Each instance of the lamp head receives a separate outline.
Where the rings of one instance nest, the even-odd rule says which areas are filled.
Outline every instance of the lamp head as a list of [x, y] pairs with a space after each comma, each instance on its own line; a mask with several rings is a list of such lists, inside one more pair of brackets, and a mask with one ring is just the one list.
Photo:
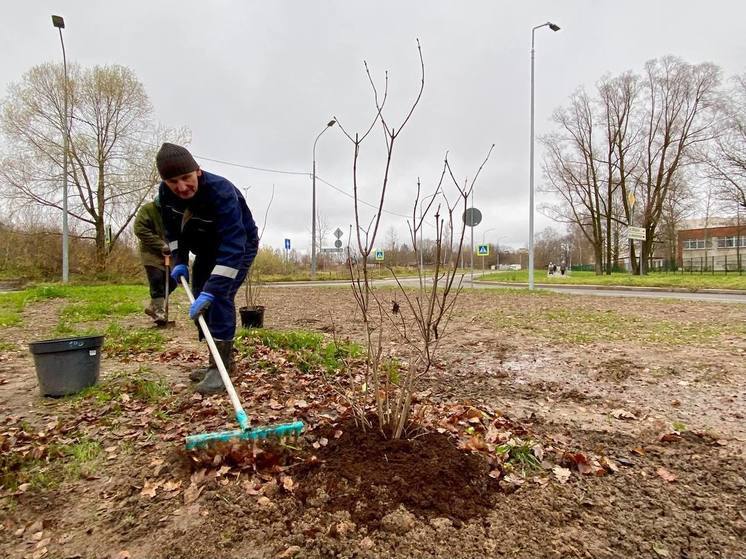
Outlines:
[[555, 32], [559, 31], [560, 29], [560, 27], [554, 23], [548, 22], [548, 25], [551, 30]]
[[62, 16], [52, 15], [52, 18], [53, 26], [57, 28], [63, 29], [65, 28], [64, 19]]
[[331, 127], [335, 125], [337, 120], [333, 119], [327, 123], [327, 127]]

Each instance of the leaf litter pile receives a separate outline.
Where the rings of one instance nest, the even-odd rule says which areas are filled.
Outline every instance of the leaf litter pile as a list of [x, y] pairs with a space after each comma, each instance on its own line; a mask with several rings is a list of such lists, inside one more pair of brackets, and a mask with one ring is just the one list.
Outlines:
[[[432, 402], [427, 391], [415, 395], [413, 422], [404, 440], [387, 440], [374, 429], [359, 429], [338, 389], [329, 387], [318, 368], [299, 368], [292, 352], [255, 346], [251, 359], [237, 359], [236, 387], [255, 425], [301, 420], [307, 424], [302, 438], [258, 444], [233, 443], [189, 453], [182, 449], [185, 435], [235, 428], [228, 399], [220, 396], [202, 398], [182, 383], [165, 392], [148, 375], [115, 377], [90, 394], [47, 405], [59, 416], [32, 424], [31, 418], [8, 416], [0, 427], [3, 510], [0, 549], [4, 556], [40, 558], [116, 549], [110, 556], [186, 557], [223, 553], [265, 540], [268, 528], [275, 535], [265, 552], [291, 558], [302, 550], [324, 557], [351, 547], [373, 553], [380, 538], [410, 537], [422, 521], [438, 529], [484, 521], [511, 492], [568, 486], [574, 480], [606, 476], [636, 466], [638, 462], [605, 451], [603, 446], [580, 450], [572, 437], [528, 420], [518, 423], [487, 405], [464, 402]], [[194, 366], [195, 352], [167, 352], [159, 357], [170, 365]], [[89, 514], [59, 514], [75, 502], [82, 511], [96, 510], [97, 526], [89, 526]], [[676, 485], [677, 475], [662, 465], [654, 473], [667, 484]], [[682, 433], [665, 432], [658, 438], [661, 445], [682, 443]], [[155, 530], [170, 545], [168, 554], [152, 542]], [[188, 535], [196, 527], [211, 536], [196, 540]], [[632, 452], [642, 463], [646, 449], [638, 448]], [[348, 361], [348, 366], [360, 368], [361, 362]]]

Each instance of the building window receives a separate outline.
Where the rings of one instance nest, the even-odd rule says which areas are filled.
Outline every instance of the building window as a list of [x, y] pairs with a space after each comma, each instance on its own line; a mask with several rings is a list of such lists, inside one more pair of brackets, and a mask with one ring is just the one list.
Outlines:
[[[724, 237], [718, 238], [717, 243], [718, 248], [734, 248], [739, 246], [739, 237], [735, 236], [731, 236], [729, 237]], [[746, 237], [740, 237], [740, 247], [746, 247]]]
[[694, 249], [705, 249], [705, 239], [688, 239], [683, 241], [683, 248], [691, 250]]

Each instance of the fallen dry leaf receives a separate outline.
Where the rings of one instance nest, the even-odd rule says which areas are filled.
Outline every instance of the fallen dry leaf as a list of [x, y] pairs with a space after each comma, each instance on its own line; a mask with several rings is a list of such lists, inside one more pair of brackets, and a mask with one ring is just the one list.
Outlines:
[[261, 494], [261, 490], [256, 488], [255, 483], [246, 479], [242, 484], [242, 486], [248, 495], [255, 496]]
[[291, 546], [281, 553], [277, 555], [278, 559], [288, 559], [296, 556], [301, 550], [300, 546]]
[[295, 486], [293, 479], [289, 476], [282, 476], [281, 480], [283, 488], [287, 491], [291, 493], [294, 491], [294, 484]]
[[662, 467], [660, 467], [655, 471], [661, 478], [670, 483], [676, 481], [677, 476], [666, 469]]
[[202, 483], [206, 476], [206, 468], [201, 468], [192, 474], [190, 479], [192, 484], [198, 485]]
[[552, 469], [553, 474], [554, 474], [558, 481], [562, 484], [566, 483], [569, 479], [571, 475], [571, 470], [558, 465], [555, 465]]
[[157, 488], [161, 485], [161, 481], [156, 481], [146, 480], [144, 485], [140, 493], [141, 496], [149, 498], [154, 498], [156, 494]]
[[600, 461], [601, 466], [610, 471], [614, 473], [619, 472], [619, 467], [614, 460], [607, 457], [603, 457]]
[[199, 497], [201, 493], [205, 486], [199, 486], [193, 483], [184, 491], [184, 504], [188, 505], [196, 501]]
[[165, 482], [163, 485], [163, 489], [167, 492], [171, 492], [176, 490], [180, 487], [182, 483], [181, 480], [172, 480]]
[[611, 411], [610, 415], [616, 419], [625, 420], [635, 420], [638, 418], [634, 414], [622, 408], [619, 408]]

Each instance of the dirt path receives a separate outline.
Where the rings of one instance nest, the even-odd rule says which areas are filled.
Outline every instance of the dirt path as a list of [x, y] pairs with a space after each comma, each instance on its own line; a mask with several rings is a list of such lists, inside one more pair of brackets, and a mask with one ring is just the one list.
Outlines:
[[[331, 440], [315, 450], [324, 467], [279, 466], [279, 478], [215, 465], [200, 470], [177, 453], [182, 430], [223, 421], [225, 400], [193, 401], [186, 374], [204, 352], [190, 323], [180, 318], [160, 354], [103, 359], [103, 378], [134, 374], [142, 365], [166, 379], [174, 395], [159, 407], [133, 400], [108, 402], [103, 408], [70, 410], [68, 403], [39, 399], [31, 360], [24, 345], [51, 330], [60, 306], [30, 307], [21, 326], [3, 330], [0, 337], [20, 347], [0, 355], [0, 417], [19, 417], [41, 429], [54, 415], [86, 425], [88, 436], [99, 438], [108, 458], [95, 475], [57, 488], [4, 496], [0, 515], [0, 555], [11, 557], [415, 557], [746, 557], [746, 335], [746, 305], [651, 301], [632, 304], [626, 299], [477, 291], [464, 293], [434, 370], [421, 386], [433, 407], [483, 410], [491, 424], [543, 443], [547, 473], [493, 485], [486, 476], [478, 485], [458, 486], [458, 478], [439, 489], [452, 505], [468, 494], [470, 498], [454, 508], [418, 498], [430, 490], [428, 485], [410, 495], [404, 489], [423, 477], [422, 464], [400, 463], [400, 495], [391, 494], [383, 481], [366, 486], [365, 477], [374, 475], [377, 455], [401, 456], [390, 448], [361, 458], [353, 451], [376, 441], [356, 442], [351, 428], [330, 423], [329, 432], [311, 431], [306, 441]], [[269, 420], [343, 416], [312, 374], [301, 374], [275, 355], [264, 356], [273, 368], [256, 368], [256, 358], [242, 361], [241, 391], [245, 398], [257, 398], [254, 413]], [[329, 337], [361, 339], [361, 324], [348, 289], [342, 288], [266, 288], [267, 328], [315, 330]], [[567, 451], [612, 462], [605, 476], [581, 475]], [[125, 410], [104, 429], [102, 422], [115, 404]], [[573, 470], [567, 482], [552, 474], [559, 463]], [[437, 441], [406, 452], [424, 458]], [[454, 470], [433, 462], [434, 479]], [[386, 350], [394, 354], [402, 348], [392, 333]], [[637, 325], [622, 336], [616, 335], [625, 321]], [[147, 326], [145, 316], [132, 319], [130, 325]], [[483, 479], [476, 462], [469, 478]], [[143, 438], [139, 425], [148, 425], [150, 435]], [[183, 316], [183, 301], [174, 309]], [[578, 312], [589, 320], [574, 321]]]

